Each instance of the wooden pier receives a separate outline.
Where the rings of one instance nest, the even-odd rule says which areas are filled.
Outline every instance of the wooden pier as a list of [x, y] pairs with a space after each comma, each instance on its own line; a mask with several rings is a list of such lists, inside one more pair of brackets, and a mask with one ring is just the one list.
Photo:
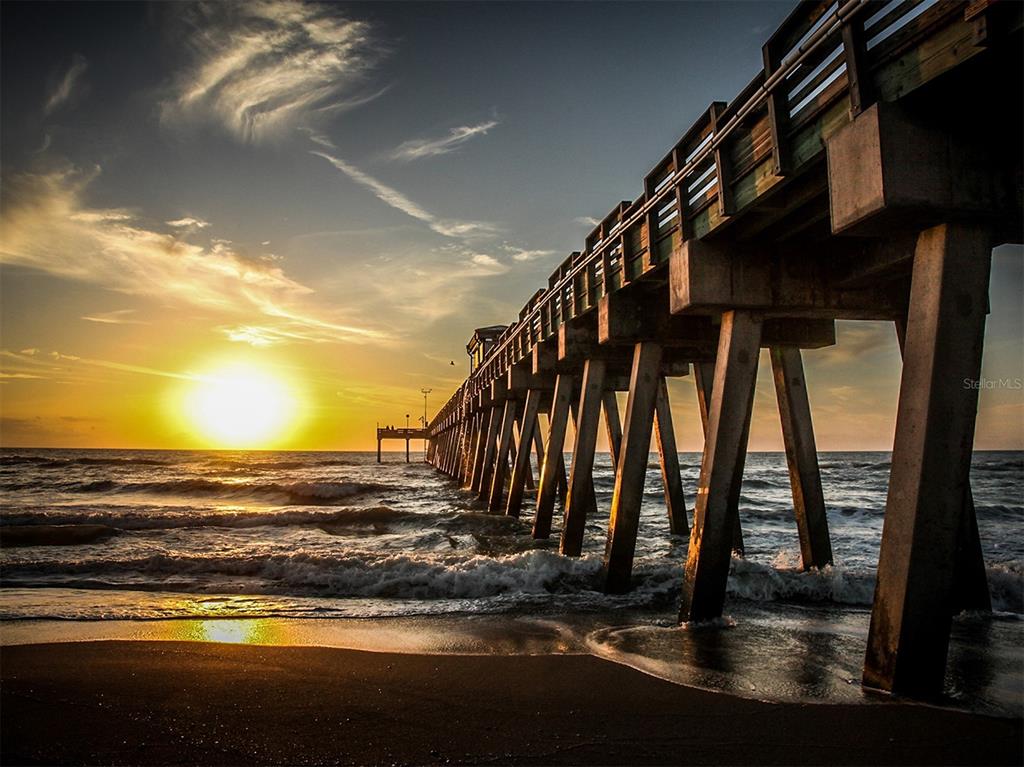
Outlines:
[[382, 452], [381, 454], [382, 442], [386, 439], [396, 439], [405, 441], [405, 451], [406, 463], [410, 462], [410, 440], [427, 440], [429, 436], [429, 430], [422, 428], [414, 428], [378, 427], [376, 431], [377, 441], [377, 461], [379, 464], [382, 460]]
[[[506, 328], [490, 326], [487, 349], [473, 359], [472, 373], [428, 425], [427, 460], [479, 496], [491, 512], [521, 516], [525, 486], [537, 481], [533, 535], [548, 537], [557, 500], [562, 499], [561, 553], [580, 556], [586, 517], [596, 511], [592, 472], [601, 412], [605, 414], [615, 473], [602, 580], [609, 593], [628, 590], [652, 435], [658, 451], [671, 531], [690, 536], [679, 620], [711, 620], [723, 614], [731, 556], [743, 548], [738, 509], [760, 348], [769, 349], [793, 494], [794, 520], [805, 570], [830, 565], [832, 554], [801, 352], [835, 344], [835, 319], [893, 321], [904, 357], [891, 474], [863, 682], [870, 687], [923, 697], [941, 691], [952, 615], [964, 608], [988, 610], [989, 596], [968, 477], [979, 391], [962, 383], [979, 378], [992, 247], [1022, 239], [1022, 9], [1020, 2], [813, 1], [800, 4], [763, 46], [764, 67], [732, 102], [714, 102], [645, 178], [638, 198], [619, 202]], [[705, 441], [698, 488], [682, 487], [665, 379], [694, 374]], [[571, 466], [563, 466], [568, 418], [576, 424]], [[613, 394], [629, 392], [623, 421]]]

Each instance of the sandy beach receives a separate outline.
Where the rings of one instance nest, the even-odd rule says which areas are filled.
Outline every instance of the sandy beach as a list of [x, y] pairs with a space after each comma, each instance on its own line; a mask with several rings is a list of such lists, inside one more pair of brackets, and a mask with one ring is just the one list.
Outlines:
[[2, 760], [5, 765], [34, 764], [558, 764], [1020, 764], [1024, 729], [1020, 720], [990, 718], [927, 706], [892, 703], [853, 706], [766, 703], [674, 685], [611, 662], [583, 655], [509, 657], [410, 655], [309, 647], [250, 646], [212, 643], [105, 641], [2, 647]]

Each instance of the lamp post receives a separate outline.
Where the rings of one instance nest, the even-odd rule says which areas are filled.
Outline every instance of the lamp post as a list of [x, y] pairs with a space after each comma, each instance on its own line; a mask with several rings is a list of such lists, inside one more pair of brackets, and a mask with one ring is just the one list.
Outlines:
[[[424, 398], [423, 423], [423, 428], [425, 432], [428, 426], [427, 413], [427, 397], [432, 392], [432, 388], [420, 388]], [[423, 444], [424, 460], [426, 460], [427, 446], [427, 441], [424, 437]]]

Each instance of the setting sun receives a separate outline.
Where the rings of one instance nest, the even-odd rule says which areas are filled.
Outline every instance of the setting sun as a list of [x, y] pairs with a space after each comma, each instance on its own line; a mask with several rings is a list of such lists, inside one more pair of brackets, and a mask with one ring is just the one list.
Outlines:
[[221, 367], [199, 377], [184, 398], [185, 415], [193, 428], [202, 436], [219, 446], [238, 448], [253, 448], [264, 447], [278, 439], [293, 426], [297, 415], [297, 396], [288, 385], [271, 374], [255, 366], [244, 364], [234, 364]]

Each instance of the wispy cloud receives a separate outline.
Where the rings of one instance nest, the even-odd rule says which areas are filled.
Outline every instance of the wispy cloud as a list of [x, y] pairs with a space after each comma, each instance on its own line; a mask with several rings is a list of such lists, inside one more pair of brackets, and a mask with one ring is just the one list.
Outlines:
[[485, 135], [499, 124], [497, 120], [493, 120], [470, 126], [461, 126], [450, 129], [447, 135], [441, 137], [416, 139], [404, 142], [389, 154], [389, 158], [400, 161], [410, 161], [447, 154], [453, 152], [474, 137]]
[[[12, 178], [5, 184], [5, 207], [0, 242], [0, 262], [37, 269], [60, 277], [92, 283], [125, 294], [155, 298], [163, 305], [192, 306], [254, 324], [278, 325], [296, 339], [359, 341], [386, 339], [385, 332], [359, 323], [346, 324], [333, 313], [310, 304], [312, 289], [290, 278], [275, 261], [248, 257], [226, 240], [212, 239], [206, 246], [187, 242], [174, 235], [154, 231], [124, 209], [89, 209], [83, 205], [82, 195], [91, 178], [69, 170], [45, 175], [25, 175]], [[112, 321], [110, 316], [90, 315], [90, 321]]]
[[379, 199], [386, 204], [426, 224], [434, 231], [446, 237], [465, 239], [493, 235], [497, 230], [493, 225], [483, 222], [462, 221], [440, 218], [429, 212], [400, 192], [341, 159], [325, 152], [311, 149], [311, 153], [326, 160], [352, 180], [368, 189]]
[[31, 377], [43, 379], [63, 379], [68, 382], [72, 382], [74, 368], [100, 368], [143, 375], [184, 380], [198, 380], [199, 376], [188, 372], [169, 371], [115, 361], [89, 358], [57, 351], [43, 352], [33, 349], [31, 354], [6, 350], [0, 351], [0, 360], [6, 368], [12, 364], [24, 366], [30, 373], [16, 377]]
[[95, 323], [120, 325], [131, 324], [149, 324], [145, 322], [134, 318], [135, 310], [131, 309], [123, 309], [91, 314], [82, 316], [81, 319]]
[[590, 227], [594, 227], [600, 224], [600, 220], [592, 217], [586, 216], [581, 216], [573, 219], [574, 223]]
[[512, 246], [506, 246], [506, 251], [509, 252], [513, 260], [519, 262], [528, 262], [536, 260], [553, 258], [556, 254], [556, 251], [541, 249], [524, 249]]
[[176, 229], [191, 230], [205, 229], [209, 227], [210, 223], [202, 219], [190, 216], [186, 216], [182, 218], [165, 222], [169, 226]]
[[305, 126], [300, 126], [299, 131], [307, 134], [311, 142], [332, 151], [336, 150], [336, 146], [330, 138], [321, 132], [312, 128]]
[[79, 54], [75, 54], [70, 65], [48, 98], [44, 108], [44, 114], [49, 115], [70, 99], [74, 92], [76, 85], [88, 67], [87, 59]]
[[174, 96], [164, 104], [164, 119], [213, 118], [242, 141], [253, 142], [314, 121], [317, 116], [351, 108], [377, 97], [384, 91], [360, 92], [374, 66], [386, 51], [367, 22], [345, 18], [337, 6], [285, 0], [257, 0], [253, 2], [202, 3], [191, 9], [185, 20], [192, 28], [190, 36], [194, 54], [193, 66], [178, 80]]

